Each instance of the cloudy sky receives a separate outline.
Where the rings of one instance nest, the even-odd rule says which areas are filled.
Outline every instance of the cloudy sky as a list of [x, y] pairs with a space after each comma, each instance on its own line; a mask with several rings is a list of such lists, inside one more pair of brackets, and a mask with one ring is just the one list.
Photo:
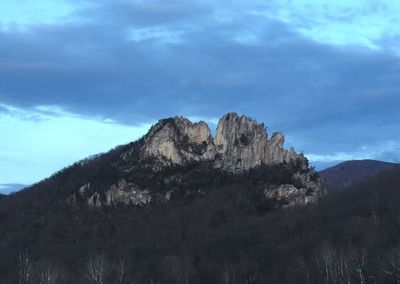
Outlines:
[[0, 16], [0, 191], [6, 192], [37, 181], [70, 164], [89, 155], [105, 151], [117, 145], [134, 140], [144, 134], [151, 124], [164, 117], [183, 115], [195, 120], [207, 120], [213, 128], [218, 117], [231, 111], [249, 115], [266, 124], [270, 132], [280, 130], [286, 134], [287, 144], [306, 154], [314, 165], [320, 168], [345, 160], [369, 158], [390, 161], [400, 161], [400, 5], [398, 0], [325, 0], [246, 0], [174, 0], [81, 0], [1, 0]]

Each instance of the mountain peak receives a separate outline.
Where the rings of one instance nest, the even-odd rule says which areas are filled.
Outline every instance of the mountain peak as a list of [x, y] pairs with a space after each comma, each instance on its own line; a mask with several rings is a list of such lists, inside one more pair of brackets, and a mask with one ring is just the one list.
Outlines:
[[153, 126], [142, 139], [113, 149], [109, 152], [75, 164], [36, 186], [46, 188], [47, 183], [59, 187], [64, 202], [74, 208], [86, 206], [97, 208], [115, 206], [120, 204], [140, 207], [210, 193], [215, 189], [234, 186], [239, 183], [248, 189], [249, 184], [243, 181], [251, 180], [251, 189], [257, 198], [277, 207], [317, 202], [320, 196], [326, 193], [322, 181], [309, 166], [303, 155], [297, 155], [293, 149], [287, 150], [283, 147], [284, 135], [276, 131], [269, 140], [268, 134], [263, 124], [247, 116], [229, 112], [219, 120], [215, 137], [211, 136], [211, 131], [205, 122], [193, 122], [181, 116], [163, 119]]
[[259, 123], [255, 120], [245, 115], [240, 116], [234, 112], [226, 114], [219, 120], [215, 137], [211, 137], [211, 132], [207, 124], [204, 121], [193, 123], [188, 119], [180, 116], [160, 120], [156, 125], [152, 127], [144, 139], [144, 143], [141, 150], [142, 159], [150, 157], [159, 160], [162, 164], [169, 165], [173, 164], [182, 165], [189, 162], [198, 161], [213, 161], [216, 168], [220, 168], [232, 172], [238, 172], [248, 170], [263, 165], [277, 164], [299, 159], [304, 159], [302, 155], [297, 155], [293, 149], [287, 150], [283, 148], [284, 138], [283, 134], [279, 132], [274, 133], [269, 141], [268, 135], [263, 123]]
[[204, 122], [193, 123], [185, 117], [177, 116], [173, 118], [163, 119], [150, 129], [149, 133], [145, 136], [144, 145], [141, 150], [141, 155], [144, 157], [151, 157], [156, 158], [162, 161], [166, 164], [183, 164], [192, 161], [198, 161], [210, 158], [209, 153], [211, 149], [207, 149], [208, 145], [212, 144], [211, 132], [207, 124]]
[[327, 190], [331, 192], [338, 191], [342, 190], [356, 183], [364, 180], [369, 177], [379, 174], [383, 172], [392, 169], [399, 164], [375, 160], [367, 160], [352, 160], [343, 162], [332, 167], [326, 169], [319, 172], [320, 176], [324, 179]]

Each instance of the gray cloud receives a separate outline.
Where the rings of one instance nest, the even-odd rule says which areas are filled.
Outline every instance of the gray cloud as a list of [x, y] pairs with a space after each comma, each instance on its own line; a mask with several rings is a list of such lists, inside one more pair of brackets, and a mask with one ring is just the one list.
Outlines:
[[95, 1], [92, 2], [90, 8], [81, 10], [80, 15], [85, 18], [89, 16], [95, 20], [113, 25], [121, 25], [125, 27], [130, 25], [146, 27], [154, 25], [167, 24], [175, 23], [187, 20], [193, 20], [193, 17], [201, 16], [209, 11], [209, 7], [195, 2], [185, 1], [145, 1], [110, 0], [101, 2]]
[[[155, 2], [104, 1], [97, 5], [92, 2], [77, 13], [78, 21], [61, 25], [31, 27], [30, 32], [0, 31], [0, 102], [28, 109], [40, 105], [57, 105], [72, 113], [113, 119], [121, 123], [136, 124], [178, 114], [202, 117], [215, 117], [229, 111], [249, 114], [274, 129], [280, 129], [288, 133], [290, 142], [300, 150], [316, 153], [354, 150], [362, 144], [399, 140], [400, 108], [400, 67], [399, 58], [392, 54], [360, 48], [323, 45], [303, 37], [286, 24], [242, 11], [221, 16], [215, 6], [183, 1]], [[129, 36], [129, 32], [148, 29], [146, 37], [134, 41]], [[152, 36], [154, 29], [165, 33]], [[175, 37], [169, 42], [168, 37]]]

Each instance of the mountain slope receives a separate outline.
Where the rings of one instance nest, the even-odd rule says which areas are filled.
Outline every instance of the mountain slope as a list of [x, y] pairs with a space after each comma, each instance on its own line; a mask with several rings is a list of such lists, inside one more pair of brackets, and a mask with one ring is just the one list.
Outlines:
[[[365, 283], [396, 283], [395, 277], [385, 273], [396, 270], [390, 263], [396, 263], [400, 245], [398, 234], [400, 230], [400, 168], [398, 167], [352, 186], [345, 191], [329, 194], [317, 204], [272, 211], [263, 205], [253, 206], [261, 201], [253, 198], [252, 185], [258, 183], [266, 171], [257, 171], [240, 175], [220, 175], [207, 170], [198, 174], [198, 181], [217, 179], [215, 186], [219, 189], [197, 198], [189, 197], [149, 207], [125, 207], [97, 209], [69, 207], [64, 203], [50, 202], [44, 208], [36, 207], [30, 196], [26, 196], [21, 207], [13, 211], [3, 210], [4, 203], [0, 203], [0, 283], [14, 283], [15, 257], [20, 249], [29, 251], [35, 273], [45, 263], [50, 262], [60, 275], [60, 283], [86, 283], [87, 266], [91, 259], [98, 257], [105, 260], [105, 283], [115, 283], [121, 258], [126, 261], [126, 280], [142, 283], [185, 283], [185, 278], [190, 283], [232, 283], [234, 278], [236, 283], [335, 283], [325, 281], [331, 277], [342, 279], [337, 283], [360, 283], [360, 276], [370, 279]], [[343, 271], [336, 270], [337, 265], [343, 265]], [[46, 198], [41, 192], [39, 198]], [[180, 170], [191, 171], [186, 167]]]
[[338, 191], [343, 189], [356, 182], [363, 180], [368, 177], [378, 174], [382, 172], [390, 169], [397, 165], [397, 164], [373, 160], [354, 160], [352, 161], [347, 161], [339, 164], [333, 167], [320, 171], [319, 174], [322, 177], [329, 192]]
[[[209, 186], [199, 186], [193, 182], [195, 178], [193, 173], [197, 171], [208, 173], [232, 176], [261, 168], [268, 173], [255, 189], [266, 199], [274, 201], [279, 206], [316, 202], [325, 192], [322, 182], [313, 170], [309, 169], [307, 159], [302, 155], [297, 155], [293, 149], [287, 150], [283, 149], [284, 135], [275, 132], [269, 140], [264, 126], [245, 116], [240, 117], [233, 112], [221, 118], [215, 139], [211, 136], [210, 131], [204, 122], [192, 123], [187, 119], [180, 117], [160, 120], [143, 138], [130, 144], [118, 147], [108, 153], [77, 163], [51, 178], [27, 190], [36, 192], [40, 191], [47, 196], [56, 189], [55, 197], [65, 201], [71, 206], [110, 207], [122, 204], [137, 206], [144, 206], [168, 201], [172, 198], [180, 198], [184, 190], [196, 192], [199, 196], [212, 190]], [[280, 176], [273, 176], [280, 171]], [[204, 180], [206, 184], [212, 181]], [[186, 169], [193, 169], [189, 173]]]
[[[100, 255], [108, 258], [107, 281], [116, 277], [118, 258], [125, 258], [129, 264], [129, 278], [140, 283], [187, 283], [179, 278], [189, 274], [194, 283], [215, 283], [219, 281], [222, 258], [241, 266], [238, 260], [251, 261], [247, 257], [252, 249], [252, 241], [259, 242], [264, 234], [257, 233], [252, 226], [269, 214], [294, 205], [316, 204], [325, 193], [321, 179], [308, 165], [307, 159], [293, 150], [283, 149], [284, 137], [281, 133], [276, 133], [269, 138], [263, 125], [248, 117], [230, 113], [221, 118], [216, 137], [212, 137], [206, 123], [193, 123], [182, 117], [161, 120], [140, 140], [116, 148], [107, 153], [81, 161], [22, 191], [0, 199], [0, 283], [11, 283], [15, 278], [15, 258], [21, 251], [30, 253], [36, 276], [49, 261], [58, 268], [62, 283], [87, 283], [86, 262]], [[239, 281], [245, 281], [252, 269], [247, 272], [240, 272]]]

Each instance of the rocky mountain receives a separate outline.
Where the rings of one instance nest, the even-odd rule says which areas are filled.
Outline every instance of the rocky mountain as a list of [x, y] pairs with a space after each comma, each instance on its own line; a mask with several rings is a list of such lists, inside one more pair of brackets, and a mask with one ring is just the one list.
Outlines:
[[325, 195], [325, 187], [319, 175], [309, 167], [305, 157], [283, 147], [284, 137], [280, 132], [269, 136], [263, 125], [248, 117], [230, 113], [221, 118], [214, 138], [205, 122], [193, 123], [181, 117], [160, 120], [142, 139], [116, 148], [106, 153], [80, 161], [44, 180], [19, 192], [0, 198], [0, 283], [50, 283], [54, 284], [85, 283], [142, 283], [147, 284], [218, 283], [398, 283], [400, 214], [399, 201], [400, 166], [351, 185], [347, 190]]
[[[246, 116], [230, 113], [220, 118], [215, 138], [205, 122], [193, 123], [182, 117], [163, 119], [153, 126], [145, 136], [137, 141], [117, 147], [108, 152], [77, 162], [46, 179], [21, 191], [0, 199], [0, 283], [17, 283], [15, 278], [16, 264], [21, 251], [25, 259], [32, 254], [32, 275], [37, 278], [57, 267], [62, 281], [56, 283], [100, 283], [86, 279], [95, 259], [107, 257], [108, 261], [101, 262], [107, 269], [102, 270], [108, 280], [101, 283], [115, 283], [116, 275], [121, 272], [119, 260], [124, 259], [131, 268], [126, 276], [130, 279], [119, 283], [228, 283], [220, 277], [222, 269], [232, 269], [238, 283], [265, 283], [284, 283], [280, 277], [275, 280], [269, 276], [271, 270], [262, 268], [258, 282], [253, 282], [253, 256], [267, 256], [277, 260], [280, 253], [271, 252], [276, 235], [268, 233], [270, 227], [281, 223], [280, 217], [273, 217], [280, 212], [285, 211], [282, 216], [300, 208], [316, 207], [326, 192], [322, 180], [315, 171], [309, 168], [307, 158], [291, 149], [287, 150], [283, 147], [284, 135], [276, 132], [270, 138], [264, 125]], [[267, 250], [259, 250], [255, 245], [268, 246]]]
[[373, 160], [353, 160], [351, 161], [347, 161], [319, 172], [320, 175], [324, 180], [327, 190], [331, 192], [335, 191], [339, 191], [353, 184], [364, 180], [368, 177], [372, 176], [391, 169], [398, 164], [379, 161]]
[[[205, 122], [193, 123], [184, 117], [177, 117], [159, 120], [141, 140], [123, 148], [111, 165], [112, 171], [117, 172], [119, 177], [110, 184], [93, 185], [98, 178], [94, 176], [94, 180], [88, 179], [84, 184], [80, 185], [68, 200], [73, 205], [77, 205], [79, 201], [86, 200], [87, 204], [94, 207], [109, 206], [121, 204], [142, 206], [151, 203], [166, 201], [173, 197], [177, 190], [171, 185], [172, 181], [178, 183], [186, 178], [180, 175], [168, 174], [160, 182], [164, 185], [162, 189], [155, 189], [153, 184], [147, 182], [146, 185], [137, 180], [135, 173], [145, 170], [154, 174], [164, 172], [169, 168], [185, 167], [192, 164], [196, 164], [195, 168], [207, 166], [210, 170], [221, 171], [232, 175], [241, 174], [257, 168], [279, 167], [285, 170], [289, 176], [288, 180], [276, 180], [271, 183], [265, 181], [264, 185], [259, 187], [259, 191], [264, 193], [264, 198], [276, 201], [282, 205], [304, 204], [317, 201], [319, 197], [325, 193], [325, 189], [321, 181], [313, 170], [309, 169], [307, 160], [302, 154], [298, 155], [293, 149], [287, 150], [283, 148], [284, 140], [284, 135], [276, 131], [269, 140], [264, 125], [246, 116], [239, 117], [236, 113], [228, 113], [219, 120], [216, 136], [212, 137], [210, 129]], [[198, 191], [202, 193], [208, 189], [203, 189]], [[186, 182], [190, 184], [189, 177]], [[97, 159], [103, 159], [100, 155]]]
[[[304, 159], [303, 155], [297, 155], [294, 149], [286, 150], [283, 148], [284, 140], [284, 135], [276, 131], [268, 141], [267, 133], [263, 125], [252, 119], [246, 116], [239, 117], [236, 113], [228, 113], [219, 120], [215, 139], [211, 136], [211, 132], [208, 126], [205, 122], [193, 123], [187, 119], [182, 117], [177, 117], [160, 120], [159, 123], [152, 127], [148, 134], [145, 136], [143, 145], [139, 154], [142, 159], [149, 157], [156, 158], [162, 165], [183, 165], [190, 162], [213, 161], [215, 168], [221, 168], [232, 173], [248, 170], [258, 166], [283, 163], [288, 163], [297, 159]], [[129, 160], [129, 152], [123, 157]]]

